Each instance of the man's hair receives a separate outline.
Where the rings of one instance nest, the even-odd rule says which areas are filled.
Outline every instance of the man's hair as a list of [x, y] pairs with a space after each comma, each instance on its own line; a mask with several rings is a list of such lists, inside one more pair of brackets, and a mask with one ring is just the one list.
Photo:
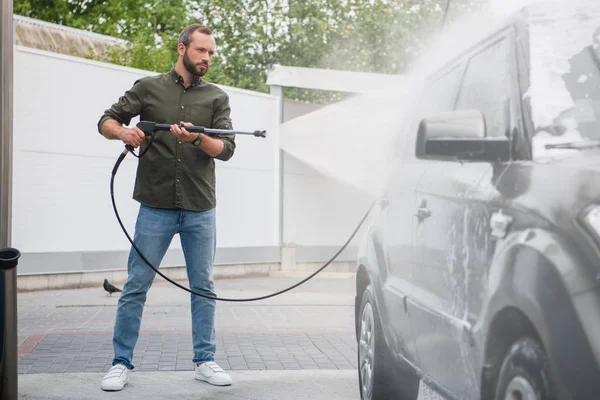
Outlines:
[[192, 34], [197, 31], [207, 35], [213, 35], [212, 31], [208, 27], [198, 24], [192, 24], [184, 29], [181, 33], [179, 37], [179, 43], [182, 43], [186, 48], [190, 43], [192, 38]]

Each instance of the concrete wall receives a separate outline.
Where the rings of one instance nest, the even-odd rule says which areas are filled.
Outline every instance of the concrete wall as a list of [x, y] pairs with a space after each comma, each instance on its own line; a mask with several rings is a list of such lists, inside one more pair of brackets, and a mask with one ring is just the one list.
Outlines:
[[[296, 248], [296, 260], [303, 262], [327, 260], [335, 254], [348, 239], [372, 203], [373, 198], [349, 185], [324, 175], [307, 164], [285, 152], [284, 159], [284, 179], [283, 190], [284, 196], [283, 207], [284, 245]], [[349, 245], [348, 249], [341, 254], [340, 261], [352, 261], [356, 259], [356, 253], [361, 234], [365, 229], [361, 229]]]
[[[112, 168], [123, 147], [121, 142], [105, 140], [97, 131], [96, 124], [101, 114], [138, 78], [152, 73], [21, 47], [15, 49], [14, 104], [14, 153], [12, 229], [12, 245], [20, 249], [23, 255], [19, 264], [19, 274], [88, 271], [124, 268], [129, 245], [114, 216], [110, 199], [109, 184]], [[222, 87], [230, 95], [234, 128], [242, 130], [267, 129], [269, 138], [237, 137], [237, 153], [228, 163], [217, 161], [218, 233], [217, 264], [268, 263], [279, 261], [278, 158], [278, 102], [273, 96], [231, 88]], [[119, 211], [128, 229], [132, 233], [139, 204], [131, 199], [137, 159], [129, 155], [122, 164], [116, 179], [115, 189]], [[183, 265], [183, 257], [177, 236], [162, 265]]]
[[[94, 285], [106, 278], [118, 283], [126, 279], [126, 263], [130, 245], [118, 224], [112, 208], [109, 189], [112, 168], [123, 147], [122, 142], [105, 140], [97, 131], [97, 121], [103, 112], [139, 78], [153, 73], [17, 46], [15, 50], [12, 245], [22, 252], [18, 270], [20, 291]], [[214, 274], [217, 278], [295, 270], [299, 278], [319, 267], [333, 256], [347, 239], [372, 201], [351, 187], [329, 178], [289, 155], [284, 156], [283, 202], [284, 250], [280, 249], [279, 102], [275, 96], [227, 87], [222, 87], [230, 96], [234, 128], [241, 130], [267, 129], [268, 139], [238, 136], [235, 158], [225, 163], [217, 161], [217, 251]], [[139, 205], [131, 199], [137, 159], [129, 155], [120, 167], [115, 186], [117, 207], [128, 230], [132, 235]], [[161, 265], [167, 275], [176, 279], [185, 279], [184, 258], [176, 236]], [[353, 272], [359, 235], [327, 272]], [[314, 107], [303, 106], [298, 115], [311, 111]]]
[[283, 121], [286, 122], [292, 119], [308, 114], [324, 107], [324, 105], [318, 104], [314, 104], [306, 103], [287, 99], [284, 100]]

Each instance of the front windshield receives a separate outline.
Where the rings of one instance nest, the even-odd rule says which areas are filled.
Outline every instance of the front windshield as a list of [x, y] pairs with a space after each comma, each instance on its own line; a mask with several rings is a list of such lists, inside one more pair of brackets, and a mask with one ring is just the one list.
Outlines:
[[531, 86], [527, 96], [531, 96], [532, 115], [536, 133], [533, 138], [533, 159], [558, 156], [569, 152], [568, 150], [546, 149], [546, 144], [553, 144], [591, 140], [600, 140], [600, 5], [593, 1], [584, 0], [568, 9], [551, 8], [531, 11], [531, 17], [529, 26], [531, 65]]

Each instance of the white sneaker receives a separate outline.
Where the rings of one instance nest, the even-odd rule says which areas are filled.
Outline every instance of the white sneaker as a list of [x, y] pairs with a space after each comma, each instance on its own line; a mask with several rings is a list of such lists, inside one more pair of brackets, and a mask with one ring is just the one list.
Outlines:
[[213, 385], [220, 386], [227, 386], [232, 384], [232, 380], [230, 376], [220, 367], [213, 361], [209, 361], [211, 362], [197, 363], [195, 367], [195, 379], [208, 382]]
[[129, 369], [121, 364], [116, 364], [109, 370], [103, 379], [101, 383], [101, 389], [107, 391], [118, 391], [123, 389], [128, 382], [129, 378]]

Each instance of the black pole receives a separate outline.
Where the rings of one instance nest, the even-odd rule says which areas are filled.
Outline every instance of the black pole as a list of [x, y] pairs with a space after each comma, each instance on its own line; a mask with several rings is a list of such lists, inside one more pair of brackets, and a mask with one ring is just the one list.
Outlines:
[[16, 400], [18, 395], [17, 305], [16, 281], [17, 279], [16, 268], [20, 254], [18, 250], [8, 247], [11, 243], [12, 180], [13, 126], [13, 51], [14, 47], [13, 16], [13, 0], [1, 0], [0, 7], [0, 156], [0, 326], [0, 400]]
[[0, 249], [0, 400], [16, 400], [18, 395], [18, 354], [17, 345], [18, 341], [17, 322], [17, 301], [16, 268], [20, 254], [19, 250], [12, 248]]

